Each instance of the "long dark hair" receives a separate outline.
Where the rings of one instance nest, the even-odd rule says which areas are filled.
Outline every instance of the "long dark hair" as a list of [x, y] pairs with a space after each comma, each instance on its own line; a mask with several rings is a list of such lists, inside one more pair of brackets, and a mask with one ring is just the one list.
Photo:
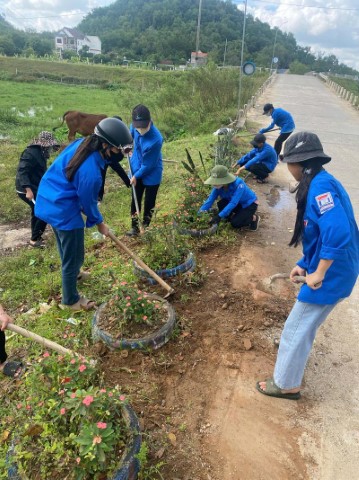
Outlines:
[[302, 177], [295, 191], [296, 191], [297, 213], [294, 231], [292, 238], [290, 241], [289, 246], [298, 246], [302, 239], [304, 230], [304, 213], [306, 208], [308, 191], [311, 183], [314, 178], [319, 172], [323, 170], [321, 158], [317, 157], [300, 163], [303, 168]]
[[97, 151], [104, 152], [105, 150], [103, 147], [101, 139], [97, 135], [93, 134], [85, 138], [85, 139], [77, 149], [73, 157], [72, 157], [65, 170], [66, 172], [66, 176], [69, 181], [72, 181], [77, 171], [82, 164], [92, 153]]

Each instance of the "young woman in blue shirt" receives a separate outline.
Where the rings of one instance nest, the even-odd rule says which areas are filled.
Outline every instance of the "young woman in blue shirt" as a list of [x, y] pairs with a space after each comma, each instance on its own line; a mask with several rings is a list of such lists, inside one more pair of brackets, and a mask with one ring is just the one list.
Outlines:
[[301, 242], [303, 247], [303, 255], [291, 272], [290, 279], [296, 283], [296, 276], [306, 276], [306, 283], [301, 288], [296, 302], [285, 323], [280, 342], [273, 378], [257, 383], [257, 389], [262, 393], [270, 396], [295, 400], [300, 399], [300, 390], [305, 367], [317, 330], [338, 303], [350, 295], [356, 282], [359, 271], [359, 233], [350, 199], [340, 182], [322, 167], [332, 159], [323, 152], [323, 148], [317, 135], [307, 132], [301, 132], [291, 136], [286, 143], [284, 151], [284, 161], [293, 177], [299, 182], [296, 195], [297, 207], [297, 214], [294, 232], [289, 245], [296, 246]]
[[[96, 225], [99, 232], [107, 236], [109, 231], [98, 208], [98, 195], [102, 182], [101, 170], [110, 159], [112, 153], [118, 154], [125, 146], [132, 143], [132, 138], [129, 130], [123, 122], [116, 118], [104, 118], [95, 128], [94, 134], [71, 143], [56, 159], [42, 178], [38, 191], [35, 209], [36, 216], [48, 223], [53, 227], [62, 264], [62, 303], [74, 310], [88, 309], [93, 308], [95, 304], [79, 294], [77, 290], [77, 281], [81, 278], [80, 270], [84, 260], [84, 226], [90, 228]], [[84, 224], [83, 214], [87, 218]]]

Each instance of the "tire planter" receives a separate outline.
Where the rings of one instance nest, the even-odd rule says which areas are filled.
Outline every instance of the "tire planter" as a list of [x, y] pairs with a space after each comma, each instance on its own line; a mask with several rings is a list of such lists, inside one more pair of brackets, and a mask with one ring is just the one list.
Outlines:
[[[165, 269], [155, 270], [155, 273], [162, 278], [168, 278], [177, 276], [187, 272], [191, 272], [195, 269], [196, 265], [194, 254], [190, 252], [187, 257], [185, 261], [181, 264], [177, 266], [170, 269]], [[146, 280], [153, 285], [157, 284], [157, 281], [152, 278], [149, 273], [144, 270], [134, 261], [134, 273], [141, 278]]]
[[189, 229], [180, 227], [176, 222], [174, 222], [174, 226], [180, 234], [187, 235], [197, 238], [205, 236], [209, 236], [215, 234], [218, 228], [218, 224], [213, 224], [210, 228], [202, 229], [196, 230], [198, 229]]
[[[122, 407], [123, 418], [130, 431], [130, 439], [119, 463], [119, 467], [115, 474], [112, 476], [111, 480], [137, 480], [140, 467], [140, 463], [137, 456], [140, 451], [142, 440], [138, 419], [134, 411], [128, 404], [124, 404]], [[13, 443], [9, 449], [6, 456], [6, 462], [8, 470], [8, 480], [30, 480], [19, 473], [16, 464], [11, 462], [14, 452], [15, 444]]]
[[140, 350], [157, 349], [167, 343], [170, 338], [175, 326], [175, 311], [171, 304], [161, 297], [154, 294], [148, 294], [148, 298], [162, 302], [168, 314], [167, 322], [157, 331], [145, 337], [134, 339], [129, 339], [123, 338], [117, 339], [107, 332], [101, 330], [98, 326], [98, 321], [107, 303], [102, 304], [96, 312], [92, 321], [92, 333], [93, 339], [100, 339], [111, 348], [114, 349], [125, 350], [123, 349], [131, 350], [136, 349]]

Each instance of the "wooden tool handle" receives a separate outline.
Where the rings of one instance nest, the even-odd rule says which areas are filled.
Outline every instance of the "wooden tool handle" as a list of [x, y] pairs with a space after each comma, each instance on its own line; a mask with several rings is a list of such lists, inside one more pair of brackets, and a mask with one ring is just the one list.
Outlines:
[[174, 289], [169, 285], [160, 277], [149, 267], [134, 253], [122, 242], [111, 232], [107, 235], [113, 240], [115, 244], [128, 254], [131, 258], [135, 260], [138, 265], [143, 269], [155, 280], [164, 288], [171, 294], [174, 293]]
[[7, 329], [23, 336], [31, 339], [47, 348], [48, 348], [62, 354], [66, 355], [75, 356], [79, 355], [71, 350], [65, 348], [55, 342], [49, 340], [36, 334], [21, 327], [12, 323], [7, 324]]

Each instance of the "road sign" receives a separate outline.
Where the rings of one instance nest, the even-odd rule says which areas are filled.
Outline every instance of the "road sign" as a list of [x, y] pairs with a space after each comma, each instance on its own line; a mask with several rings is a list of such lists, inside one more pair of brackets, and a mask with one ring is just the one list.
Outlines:
[[279, 60], [278, 57], [273, 57], [272, 63], [273, 62], [274, 64], [278, 63]]
[[252, 75], [255, 71], [256, 67], [254, 63], [252, 62], [245, 62], [243, 65], [242, 69], [244, 74], [247, 75]]

